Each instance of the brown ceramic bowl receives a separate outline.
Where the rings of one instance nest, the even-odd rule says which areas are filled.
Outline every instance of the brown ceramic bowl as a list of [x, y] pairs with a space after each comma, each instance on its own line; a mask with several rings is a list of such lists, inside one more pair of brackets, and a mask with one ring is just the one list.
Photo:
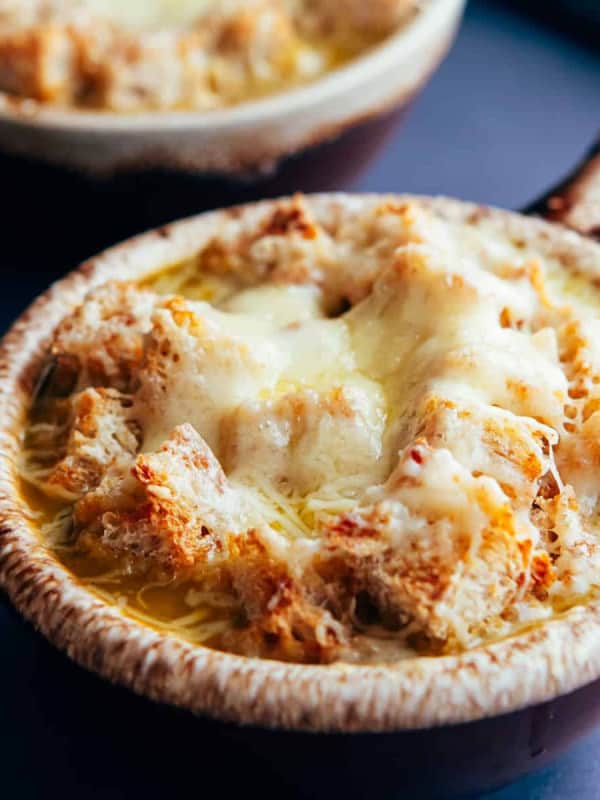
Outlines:
[[[155, 112], [132, 115], [60, 109], [0, 95], [0, 170], [11, 195], [11, 223], [5, 245], [16, 263], [35, 261], [38, 253], [26, 230], [32, 215], [38, 220], [38, 239], [45, 242], [44, 257], [52, 267], [53, 242], [61, 238], [61, 252], [72, 264], [114, 241], [171, 220], [207, 209], [291, 193], [337, 190], [348, 185], [379, 150], [410, 103], [445, 56], [457, 29], [466, 0], [429, 0], [414, 20], [375, 48], [311, 84], [263, 99], [209, 112]], [[64, 218], [72, 222], [71, 249], [65, 254], [62, 232]]]
[[308, 85], [230, 107], [208, 111], [149, 112], [125, 114], [66, 109], [0, 94], [0, 149], [97, 174], [161, 167], [199, 173], [239, 174], [244, 171], [271, 172], [280, 160], [334, 136], [360, 122], [407, 103], [428, 77], [448, 49], [464, 7], [464, 0], [428, 0], [413, 20], [368, 52]]
[[[14, 473], [20, 435], [49, 337], [59, 321], [95, 286], [110, 278], [135, 279], [196, 252], [230, 211], [224, 210], [176, 223], [121, 244], [84, 264], [41, 296], [7, 333], [0, 350], [0, 582], [18, 609], [71, 658], [97, 673], [149, 697], [225, 722], [251, 727], [227, 727], [228, 734], [299, 780], [357, 797], [403, 790], [409, 796], [444, 796], [496, 786], [548, 761], [600, 719], [600, 602], [595, 600], [514, 637], [458, 655], [411, 659], [391, 665], [365, 666], [348, 665], [308, 666], [247, 658], [196, 646], [136, 622], [83, 587], [40, 543]], [[600, 244], [560, 226], [503, 211], [486, 209], [482, 215], [502, 232], [533, 242], [546, 252], [560, 251], [566, 264], [578, 259], [600, 266]], [[445, 218], [474, 221], [483, 213], [474, 206], [454, 200], [420, 198], [416, 202], [435, 207]], [[369, 202], [369, 196], [321, 195], [309, 199], [314, 214], [333, 205], [356, 207]], [[269, 201], [234, 211], [250, 220], [263, 216], [273, 205]]]

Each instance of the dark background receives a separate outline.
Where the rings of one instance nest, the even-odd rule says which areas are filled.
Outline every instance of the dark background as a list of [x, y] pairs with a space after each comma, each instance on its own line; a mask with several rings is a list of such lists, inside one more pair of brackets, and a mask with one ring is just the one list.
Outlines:
[[[547, 11], [547, 3], [497, 3], [490, 0], [471, 0], [457, 44], [384, 154], [353, 189], [444, 194], [511, 208], [522, 208], [567, 173], [595, 138], [600, 126], [600, 29], [574, 27]], [[224, 744], [216, 744], [211, 727], [108, 686], [71, 664], [22, 623], [0, 597], [0, 669], [2, 726], [0, 730], [0, 798], [27, 800], [44, 796], [99, 800], [171, 797], [208, 792], [226, 797], [241, 786], [252, 795], [274, 790], [291, 798], [290, 789], [279, 785], [268, 765], [260, 765]], [[600, 797], [600, 730], [546, 770], [494, 795], [495, 800], [595, 800]], [[0, 265], [3, 290], [0, 296], [0, 330], [4, 329], [41, 289], [75, 263], [49, 267], [61, 261], [55, 245], [45, 259], [43, 246], [38, 257], [26, 264], [9, 259]], [[2, 226], [15, 225], [10, 182], [0, 174]], [[542, 17], [526, 13], [523, 8], [536, 5]], [[31, 218], [31, 236], [36, 237], [36, 218]], [[56, 184], [56, 203], [60, 203], [61, 186]], [[64, 235], [68, 238], [68, 223], [65, 219]]]

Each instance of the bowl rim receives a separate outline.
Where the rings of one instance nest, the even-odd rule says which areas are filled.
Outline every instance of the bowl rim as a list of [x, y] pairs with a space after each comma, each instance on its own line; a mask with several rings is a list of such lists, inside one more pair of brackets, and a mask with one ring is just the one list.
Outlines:
[[310, 83], [272, 94], [266, 97], [247, 101], [228, 107], [202, 111], [152, 111], [137, 113], [125, 113], [63, 108], [41, 103], [31, 98], [22, 98], [0, 91], [0, 121], [19, 121], [35, 127], [103, 133], [139, 132], [151, 129], [157, 132], [179, 129], [209, 130], [216, 129], [226, 131], [261, 120], [296, 114], [315, 105], [334, 101], [337, 95], [351, 90], [388, 72], [404, 50], [411, 50], [426, 42], [437, 26], [439, 33], [457, 25], [467, 0], [427, 0], [425, 7], [419, 10], [415, 18], [374, 47]]
[[[26, 410], [49, 338], [57, 323], [94, 287], [110, 278], [137, 279], [196, 250], [227, 217], [256, 219], [273, 209], [282, 198], [199, 214], [138, 236], [99, 254], [50, 287], [19, 318], [0, 343], [0, 583], [21, 613], [75, 661], [108, 679], [151, 698], [225, 721], [301, 731], [373, 732], [423, 729], [466, 722], [503, 714], [546, 702], [600, 678], [600, 600], [576, 607], [525, 632], [461, 654], [431, 658], [421, 657], [386, 665], [301, 665], [240, 656], [195, 645], [135, 621], [85, 587], [42, 546], [19, 489], [14, 463]], [[562, 253], [575, 253], [600, 270], [600, 245], [563, 227], [498, 209], [491, 209], [452, 199], [411, 196], [333, 193], [307, 196], [307, 201], [315, 211], [331, 207], [357, 209], [366, 203], [409, 200], [439, 209], [457, 220], [481, 213], [494, 221], [500, 230], [535, 239]]]

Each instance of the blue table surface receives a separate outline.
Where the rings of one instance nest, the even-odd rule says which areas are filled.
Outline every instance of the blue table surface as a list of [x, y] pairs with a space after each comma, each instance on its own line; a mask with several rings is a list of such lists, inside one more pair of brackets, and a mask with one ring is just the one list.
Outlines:
[[[445, 194], [509, 208], [521, 208], [567, 173], [598, 133], [600, 89], [600, 50], [596, 52], [529, 18], [489, 0], [471, 0], [460, 36], [447, 61], [415, 104], [412, 113], [389, 147], [354, 188], [361, 190]], [[0, 681], [3, 691], [0, 743], [0, 786], [14, 788], [1, 796], [26, 800], [60, 792], [64, 798], [76, 797], [105, 799], [154, 796], [147, 770], [134, 770], [123, 742], [144, 740], [149, 750], [141, 758], [156, 761], [147, 727], [156, 723], [144, 701], [107, 685], [67, 661], [22, 622], [0, 597]], [[557, 800], [568, 797], [589, 800], [600, 798], [600, 729], [550, 767], [488, 797], [498, 800]], [[0, 299], [0, 329], [5, 329], [20, 310], [45, 286], [49, 278], [41, 263], [23, 273], [22, 267], [0, 264], [0, 272], [7, 276]], [[166, 796], [165, 766], [158, 770], [165, 782], [156, 796]], [[89, 754], [94, 751], [102, 755], [93, 770]]]

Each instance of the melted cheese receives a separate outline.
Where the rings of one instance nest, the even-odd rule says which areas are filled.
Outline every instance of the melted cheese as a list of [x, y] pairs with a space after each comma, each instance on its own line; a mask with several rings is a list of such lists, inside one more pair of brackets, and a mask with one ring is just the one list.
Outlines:
[[[480, 225], [447, 221], [414, 207], [385, 204], [341, 225], [318, 226], [297, 199], [253, 231], [208, 249], [231, 254], [231, 262], [205, 265], [200, 257], [146, 281], [145, 289], [113, 289], [91, 299], [57, 337], [55, 353], [79, 358], [77, 391], [107, 383], [139, 439], [139, 454], [130, 469], [131, 452], [104, 447], [90, 420], [83, 450], [63, 417], [57, 439], [68, 436], [68, 466], [90, 484], [104, 468], [100, 483], [77, 503], [76, 518], [88, 540], [124, 553], [133, 541], [160, 542], [172, 562], [182, 563], [204, 592], [222, 591], [222, 569], [250, 625], [243, 643], [228, 629], [222, 646], [260, 654], [265, 641], [280, 641], [279, 657], [297, 657], [297, 641], [308, 643], [300, 656], [323, 661], [338, 657], [356, 632], [358, 599], [367, 595], [390, 630], [398, 632], [398, 653], [405, 653], [409, 633], [449, 649], [463, 649], [546, 618], [556, 602], [563, 608], [600, 587], [599, 489], [600, 347], [597, 342], [599, 292], [582, 292], [583, 271], [569, 280], [559, 258]], [[63, 473], [49, 462], [48, 420], [33, 425], [46, 455], [35, 480], [47, 490]], [[266, 584], [278, 587], [266, 605], [260, 593]], [[129, 565], [143, 571], [134, 546]], [[99, 453], [94, 471], [89, 469], [89, 452]], [[327, 311], [345, 308], [350, 297], [352, 308], [332, 317]], [[292, 624], [291, 651], [284, 648]], [[326, 606], [336, 618], [322, 618]]]
[[153, 451], [182, 419], [190, 422], [235, 475], [251, 485], [265, 475], [271, 483], [303, 497], [340, 477], [362, 474], [364, 486], [378, 482], [384, 475], [383, 439], [386, 419], [386, 399], [380, 384], [359, 370], [350, 329], [345, 319], [323, 319], [318, 290], [290, 286], [246, 290], [225, 303], [227, 312], [199, 302], [186, 303], [185, 325], [177, 324], [178, 311], [162, 310], [155, 314], [153, 336], [157, 350], [166, 349], [178, 358], [156, 373], [152, 366], [141, 373], [138, 416], [144, 418], [144, 451]]
[[417, 0], [385, 0], [366, 12], [352, 0], [348, 7], [309, 0], [127, 0], [30, 0], [18, 2], [0, 2], [0, 89], [16, 95], [50, 103], [127, 113], [164, 110], [207, 110], [239, 103], [316, 79], [376, 43], [399, 26], [408, 23], [418, 8]]
[[192, 23], [203, 13], [215, 4], [215, 0], [85, 0], [85, 6], [91, 11], [101, 17], [107, 18], [119, 25], [133, 31], [160, 30], [178, 28], [182, 28]]

